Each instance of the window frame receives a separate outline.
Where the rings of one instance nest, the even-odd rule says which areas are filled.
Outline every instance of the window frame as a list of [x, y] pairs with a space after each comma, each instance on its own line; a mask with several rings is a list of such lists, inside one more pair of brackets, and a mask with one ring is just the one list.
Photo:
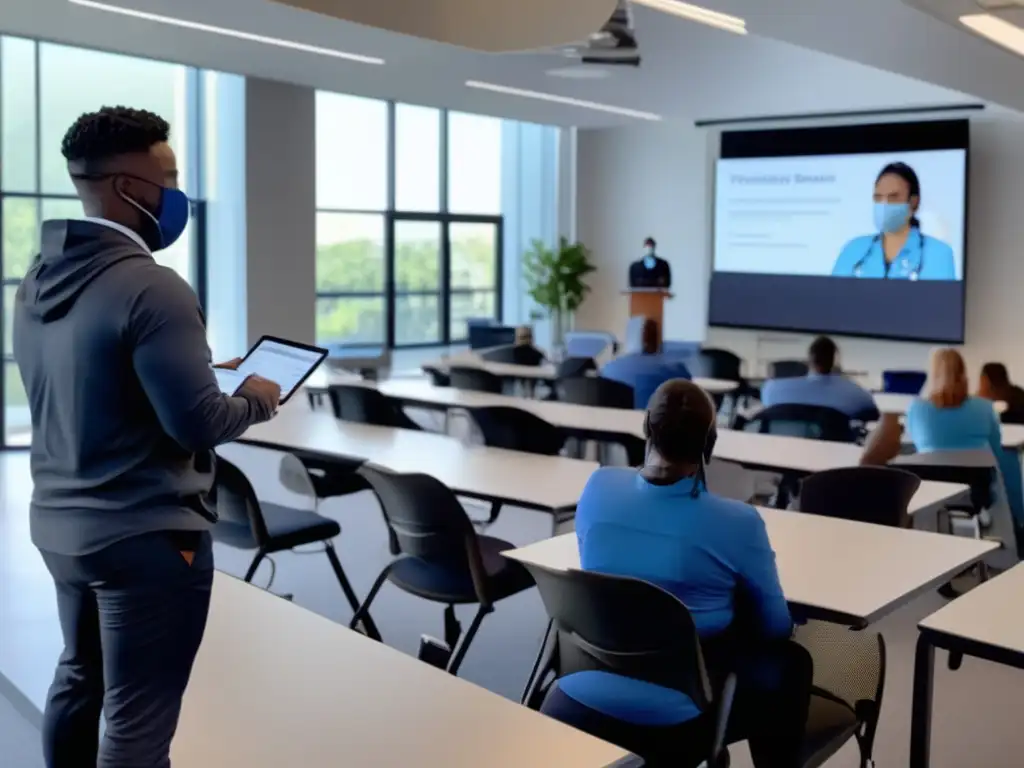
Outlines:
[[[364, 298], [384, 299], [385, 308], [384, 339], [380, 342], [354, 342], [317, 338], [317, 343], [325, 345], [337, 344], [354, 349], [364, 348], [413, 349], [465, 344], [468, 338], [451, 338], [451, 300], [453, 295], [481, 294], [494, 293], [494, 319], [500, 321], [503, 315], [504, 215], [451, 213], [448, 209], [449, 193], [449, 156], [448, 127], [450, 110], [438, 108], [440, 121], [438, 158], [439, 196], [439, 210], [435, 212], [409, 211], [396, 208], [396, 120], [398, 102], [389, 99], [387, 103], [387, 209], [381, 210], [317, 207], [315, 213], [383, 216], [384, 223], [384, 285], [382, 291], [344, 291], [316, 289], [315, 297], [317, 304], [322, 299], [338, 300]], [[439, 281], [438, 290], [398, 291], [395, 282], [395, 224], [406, 221], [439, 224], [441, 233]], [[494, 285], [490, 288], [451, 288], [451, 252], [450, 225], [463, 223], [493, 225], [495, 229]], [[436, 341], [396, 344], [396, 298], [412, 295], [439, 296], [439, 337]]]
[[[24, 276], [6, 276], [5, 269], [3, 206], [7, 199], [32, 200], [36, 206], [36, 224], [41, 226], [43, 202], [54, 200], [78, 201], [77, 195], [42, 192], [42, 116], [41, 49], [44, 44], [55, 44], [96, 53], [117, 53], [122, 56], [161, 62], [183, 68], [185, 73], [185, 102], [188, 106], [186, 125], [186, 146], [191, 150], [180, 161], [188, 166], [189, 178], [195, 179], [195, 195], [191, 200], [192, 230], [190, 247], [192, 284], [203, 312], [207, 310], [207, 290], [206, 211], [204, 178], [201, 172], [204, 147], [203, 123], [205, 118], [201, 71], [196, 67], [175, 62], [114, 52], [106, 49], [65, 43], [42, 38], [0, 33], [0, 46], [4, 38], [27, 40], [33, 45], [34, 67], [32, 72], [34, 96], [34, 191], [5, 191], [0, 177], [0, 339], [4, 345], [0, 352], [0, 425], [0, 450], [22, 450], [30, 448], [28, 444], [12, 443], [7, 432], [7, 396], [6, 375], [9, 366], [16, 365], [12, 350], [6, 348], [7, 288], [19, 286]], [[2, 94], [0, 94], [0, 136], [3, 124]]]

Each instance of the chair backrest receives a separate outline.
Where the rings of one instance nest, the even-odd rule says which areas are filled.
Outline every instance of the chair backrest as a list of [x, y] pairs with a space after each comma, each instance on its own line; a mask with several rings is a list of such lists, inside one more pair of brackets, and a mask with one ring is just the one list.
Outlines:
[[551, 456], [558, 455], [564, 446], [566, 436], [561, 430], [543, 419], [527, 411], [512, 407], [497, 406], [468, 409], [483, 435], [484, 441], [487, 446]]
[[710, 707], [711, 694], [694, 622], [688, 610], [675, 596], [655, 585], [641, 580], [576, 570], [558, 571], [527, 563], [527, 568], [535, 580], [544, 605], [557, 633], [557, 668], [560, 676], [591, 670], [604, 671], [684, 692], [703, 712]]
[[903, 370], [887, 370], [882, 373], [883, 391], [887, 393], [917, 395], [922, 391], [927, 379], [927, 373], [923, 371]]
[[712, 348], [703, 348], [696, 356], [689, 360], [687, 364], [693, 377], [712, 378], [738, 382], [742, 380], [741, 375], [742, 360], [739, 356], [728, 350]]
[[494, 348], [480, 353], [481, 358], [489, 362], [537, 367], [545, 362], [544, 354], [539, 350], [531, 345], [518, 345], [514, 344]]
[[970, 486], [972, 503], [976, 509], [989, 508], [993, 503], [992, 486], [997, 476], [997, 469], [994, 463], [987, 464], [986, 450], [965, 452], [977, 456], [977, 461], [964, 461], [964, 457], [958, 457], [949, 463], [944, 463], [944, 454], [950, 453], [957, 454], [962, 453], [955, 451], [950, 452], [918, 453], [895, 457], [892, 464], [915, 475], [923, 480], [956, 483]]
[[341, 420], [364, 424], [398, 428], [417, 428], [402, 412], [398, 404], [374, 388], [356, 385], [332, 385], [327, 389], [335, 417]]
[[566, 332], [564, 335], [565, 353], [574, 357], [584, 357], [597, 358], [611, 347], [613, 354], [617, 349], [618, 344], [614, 334], [603, 331], [584, 331], [579, 330]]
[[911, 519], [908, 513], [909, 505], [922, 480], [910, 472], [888, 467], [861, 466], [840, 468], [817, 473], [804, 479], [801, 486], [799, 507], [802, 512], [824, 516], [897, 527], [908, 527]]
[[808, 363], [798, 360], [778, 360], [768, 363], [768, 377], [771, 379], [794, 378], [799, 378], [807, 375], [809, 371]]
[[403, 474], [364, 464], [357, 472], [368, 482], [378, 499], [388, 528], [392, 555], [402, 555], [441, 564], [454, 574], [469, 572], [481, 602], [485, 601], [486, 572], [483, 565], [476, 532], [464, 509], [452, 491], [437, 479], [424, 474]]
[[568, 357], [557, 364], [556, 371], [556, 377], [559, 379], [582, 376], [591, 371], [595, 371], [597, 367], [593, 357]]
[[501, 394], [503, 390], [501, 378], [489, 372], [479, 368], [454, 366], [450, 368], [448, 373], [450, 384], [453, 388], [496, 394]]
[[579, 376], [574, 378], [568, 378], [559, 382], [560, 396], [565, 402], [581, 405], [622, 409], [634, 409], [634, 389], [628, 385], [617, 381], [596, 376]]
[[434, 386], [445, 387], [450, 386], [450, 376], [438, 369], [432, 366], [423, 366], [422, 369], [430, 378], [431, 382]]
[[230, 461], [218, 455], [215, 466], [214, 497], [218, 518], [217, 527], [231, 528], [234, 541], [244, 541], [247, 537], [252, 548], [257, 548], [263, 545], [269, 538], [260, 506], [253, 487], [243, 472]]
[[744, 431], [839, 442], [855, 442], [858, 436], [847, 415], [833, 408], [798, 404], [782, 404], [763, 409], [741, 425]]

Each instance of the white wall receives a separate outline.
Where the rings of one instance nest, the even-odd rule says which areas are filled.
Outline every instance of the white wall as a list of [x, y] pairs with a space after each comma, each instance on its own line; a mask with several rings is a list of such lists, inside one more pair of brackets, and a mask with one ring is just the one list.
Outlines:
[[[718, 144], [717, 133], [695, 128], [691, 123], [664, 123], [616, 129], [580, 131], [578, 138], [578, 235], [593, 251], [600, 270], [592, 282], [595, 290], [580, 312], [579, 327], [608, 329], [622, 335], [627, 317], [627, 304], [618, 294], [626, 282], [627, 265], [639, 256], [641, 243], [648, 233], [658, 239], [662, 255], [672, 263], [675, 298], [666, 308], [665, 338], [703, 340], [709, 345], [729, 347], [749, 361], [801, 356], [811, 337], [803, 335], [706, 328], [707, 281], [710, 275], [712, 170]], [[973, 370], [989, 359], [1006, 361], [1016, 377], [1024, 379], [1024, 347], [1021, 343], [1024, 273], [1024, 222], [1020, 202], [1024, 197], [1024, 115], [993, 107], [972, 118], [969, 207], [967, 314], [965, 354]], [[876, 373], [891, 367], [926, 367], [930, 345], [839, 338], [845, 368]]]

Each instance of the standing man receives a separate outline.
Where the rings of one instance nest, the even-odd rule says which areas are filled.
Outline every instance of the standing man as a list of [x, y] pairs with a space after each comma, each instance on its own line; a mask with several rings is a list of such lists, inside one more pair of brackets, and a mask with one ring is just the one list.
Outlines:
[[644, 243], [644, 257], [631, 264], [629, 271], [629, 287], [634, 288], [671, 288], [671, 268], [667, 261], [656, 255], [656, 241], [649, 236]]
[[[81, 116], [65, 135], [61, 148], [87, 218], [43, 223], [40, 255], [18, 290], [14, 312], [14, 352], [29, 398], [33, 427], [31, 462], [34, 487], [30, 516], [32, 537], [53, 577], [65, 646], [48, 696], [43, 725], [44, 755], [48, 768], [166, 768], [183, 695], [207, 618], [213, 571], [210, 526], [216, 516], [207, 497], [213, 482], [213, 448], [242, 434], [251, 425], [273, 417], [281, 391], [275, 383], [251, 376], [236, 398], [220, 393], [211, 367], [203, 317], [193, 290], [172, 270], [158, 265], [151, 254], [175, 243], [188, 224], [189, 200], [177, 187], [177, 168], [167, 122], [152, 113], [117, 106]], [[98, 734], [101, 709], [107, 723], [102, 745]]]

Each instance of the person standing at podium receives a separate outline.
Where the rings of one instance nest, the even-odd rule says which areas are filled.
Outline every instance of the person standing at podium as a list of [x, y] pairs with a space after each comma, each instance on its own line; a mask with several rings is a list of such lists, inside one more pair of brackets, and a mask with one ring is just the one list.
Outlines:
[[660, 332], [657, 323], [648, 318], [644, 322], [642, 330], [641, 349], [640, 353], [627, 353], [608, 362], [599, 373], [602, 377], [628, 385], [634, 389], [634, 407], [638, 409], [646, 409], [653, 393], [665, 382], [675, 379], [690, 379], [691, 375], [685, 364], [678, 358], [666, 357], [661, 351]]
[[644, 242], [645, 254], [643, 258], [632, 263], [629, 270], [629, 288], [662, 288], [667, 289], [671, 287], [671, 269], [669, 263], [656, 255], [656, 241], [649, 236]]

